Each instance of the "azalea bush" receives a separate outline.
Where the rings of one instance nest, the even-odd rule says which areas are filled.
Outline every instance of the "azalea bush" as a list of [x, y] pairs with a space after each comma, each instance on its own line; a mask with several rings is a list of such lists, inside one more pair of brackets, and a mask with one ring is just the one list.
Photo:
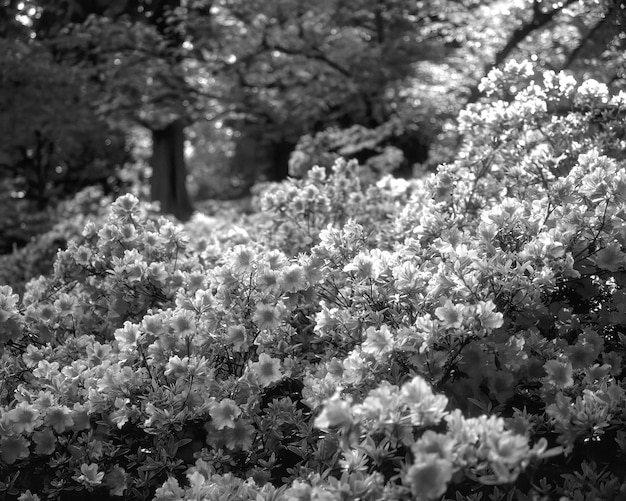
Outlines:
[[[67, 242], [80, 236], [87, 221], [91, 219], [105, 217], [107, 208], [113, 201], [112, 196], [105, 196], [101, 187], [92, 186], [82, 190], [69, 199], [61, 202], [53, 209], [49, 209], [45, 214], [46, 224], [52, 227], [47, 231], [43, 231], [30, 238], [26, 244], [22, 247], [14, 249], [12, 253], [0, 255], [0, 283], [10, 284], [14, 291], [21, 294], [25, 291], [26, 284], [32, 279], [42, 275], [50, 274], [53, 268], [58, 249], [67, 247]], [[41, 212], [35, 212], [35, 215], [43, 216]]]
[[169, 500], [226, 499], [327, 500], [623, 499], [626, 494], [626, 402], [624, 364], [626, 348], [626, 185], [624, 120], [626, 94], [611, 95], [601, 82], [577, 82], [566, 74], [536, 73], [529, 63], [511, 63], [482, 82], [486, 99], [464, 111], [458, 122], [465, 141], [456, 161], [419, 180], [362, 177], [355, 161], [310, 169], [302, 179], [264, 186], [258, 196], [259, 212], [228, 223], [198, 216], [184, 227], [164, 218], [130, 194], [117, 199], [106, 215], [89, 222], [56, 258], [52, 273], [29, 282], [20, 296], [8, 285], [0, 287], [0, 497], [23, 500], [79, 498]]
[[[331, 165], [339, 158], [355, 159], [361, 162], [361, 177], [367, 177], [371, 179], [396, 172], [400, 174], [411, 174], [413, 162], [426, 160], [428, 150], [420, 141], [425, 142], [427, 133], [421, 130], [414, 124], [406, 124], [400, 117], [396, 117], [375, 128], [368, 128], [361, 125], [354, 125], [345, 129], [332, 128], [326, 129], [313, 135], [305, 135], [299, 141], [289, 159], [289, 172], [291, 176], [301, 177], [313, 167], [321, 165]], [[405, 148], [412, 158], [407, 158], [401, 146]]]

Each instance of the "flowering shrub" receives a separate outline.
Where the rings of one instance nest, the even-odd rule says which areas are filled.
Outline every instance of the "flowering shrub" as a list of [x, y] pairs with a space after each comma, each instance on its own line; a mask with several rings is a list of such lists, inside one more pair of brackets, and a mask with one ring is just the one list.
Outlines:
[[352, 158], [360, 160], [363, 164], [361, 168], [361, 177], [371, 178], [388, 174], [401, 167], [406, 161], [404, 154], [401, 149], [388, 143], [396, 136], [402, 135], [403, 125], [400, 119], [394, 119], [370, 130], [362, 125], [355, 125], [345, 129], [330, 128], [314, 135], [305, 135], [298, 143], [290, 158], [289, 165], [289, 171], [292, 176], [301, 177], [312, 168], [317, 165], [331, 165], [339, 158]]
[[262, 214], [223, 227], [211, 218], [196, 218], [188, 231], [157, 215], [130, 194], [117, 199], [104, 222], [88, 222], [82, 234], [58, 254], [52, 274], [29, 282], [21, 298], [8, 286], [0, 286], [0, 463], [2, 470], [0, 493], [8, 499], [75, 499], [88, 493], [103, 498], [170, 500], [223, 499], [362, 499], [367, 500], [434, 499], [623, 499], [626, 494], [626, 399], [623, 362], [626, 350], [626, 168], [622, 157], [624, 93], [612, 97], [600, 83], [578, 83], [563, 74], [534, 75], [531, 65], [512, 63], [483, 82], [489, 99], [465, 111], [459, 123], [466, 142], [456, 162], [421, 180], [362, 183], [355, 174], [356, 164], [339, 161], [329, 173], [314, 167], [305, 178], [267, 187], [260, 195]]
[[104, 195], [102, 189], [94, 186], [81, 190], [70, 199], [59, 203], [57, 207], [47, 210], [44, 214], [36, 213], [36, 217], [44, 217], [47, 223], [51, 228], [47, 231], [42, 231], [32, 237], [24, 247], [16, 249], [11, 253], [0, 255], [0, 283], [10, 283], [15, 292], [23, 293], [27, 282], [36, 277], [49, 274], [52, 270], [58, 249], [66, 247], [68, 241], [80, 236], [88, 217], [95, 218], [102, 217], [106, 207], [112, 203], [111, 197]]
[[340, 228], [349, 221], [360, 224], [372, 245], [389, 247], [392, 228], [392, 216], [408, 203], [409, 197], [414, 192], [427, 197], [425, 190], [418, 184], [402, 179], [385, 176], [374, 183], [362, 177], [362, 167], [354, 160], [338, 159], [328, 173], [325, 168], [315, 166], [305, 174], [304, 179], [291, 179], [267, 186], [259, 195], [257, 204], [263, 216], [258, 225], [267, 245], [278, 248], [291, 255], [307, 251], [320, 241], [320, 233], [330, 225], [335, 228]]

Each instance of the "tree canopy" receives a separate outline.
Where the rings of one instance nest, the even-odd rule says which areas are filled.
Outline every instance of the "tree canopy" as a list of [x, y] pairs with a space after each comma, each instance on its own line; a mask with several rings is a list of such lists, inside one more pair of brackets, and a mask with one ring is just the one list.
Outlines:
[[[227, 186], [220, 178], [236, 179], [247, 188], [259, 179], [285, 179], [292, 152], [300, 150], [295, 160], [302, 165], [302, 153], [326, 144], [330, 132], [336, 153], [358, 158], [410, 177], [415, 163], [434, 165], [452, 155], [458, 141], [446, 136], [447, 125], [467, 103], [480, 99], [479, 82], [486, 72], [512, 58], [529, 58], [545, 69], [566, 69], [584, 77], [593, 76], [617, 89], [624, 87], [623, 5], [617, 0], [545, 2], [450, 0], [321, 0], [143, 0], [125, 1], [41, 0], [3, 0], [0, 34], [3, 51], [1, 75], [4, 142], [0, 154], [8, 178], [24, 178], [24, 196], [37, 199], [39, 207], [79, 186], [75, 179], [91, 180], [90, 165], [110, 174], [124, 163], [119, 138], [138, 125], [152, 132], [156, 155], [152, 155], [152, 196], [167, 211], [185, 220], [193, 209], [187, 193], [184, 143], [192, 137], [193, 165], [205, 166], [190, 177], [197, 184]], [[209, 133], [206, 123], [227, 133]], [[315, 164], [313, 153], [304, 164]], [[208, 150], [222, 152], [221, 156], [211, 156]], [[205, 138], [221, 144], [207, 146]]]

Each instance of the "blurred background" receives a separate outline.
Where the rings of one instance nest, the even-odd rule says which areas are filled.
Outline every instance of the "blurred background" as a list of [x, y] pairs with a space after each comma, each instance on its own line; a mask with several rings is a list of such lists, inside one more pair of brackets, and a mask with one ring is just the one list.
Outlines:
[[[423, 0], [0, 0], [0, 254], [10, 254], [72, 215], [96, 211], [120, 193], [130, 192], [158, 202], [162, 211], [186, 222], [197, 208], [210, 208], [213, 200], [245, 200], [259, 183], [301, 176], [315, 164], [329, 166], [339, 156], [354, 158], [375, 175], [418, 176], [453, 158], [459, 141], [451, 126], [461, 109], [480, 99], [479, 83], [488, 71], [511, 59], [534, 61], [538, 68], [569, 71], [579, 79], [594, 78], [616, 91], [624, 89], [626, 76], [624, 19], [625, 5], [619, 0]], [[45, 242], [53, 253], [67, 236], [60, 231]]]

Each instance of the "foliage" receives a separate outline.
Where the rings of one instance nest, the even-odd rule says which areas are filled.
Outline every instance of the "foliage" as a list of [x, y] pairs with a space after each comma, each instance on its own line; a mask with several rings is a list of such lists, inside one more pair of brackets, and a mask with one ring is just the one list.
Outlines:
[[369, 128], [359, 125], [355, 125], [346, 129], [329, 128], [313, 136], [305, 135], [299, 141], [289, 160], [290, 176], [300, 177], [314, 166], [325, 165], [332, 165], [337, 158], [355, 159], [370, 171], [375, 179], [388, 174], [408, 178], [413, 177], [428, 157], [428, 133], [416, 126], [410, 127], [396, 119], [392, 119], [377, 127]]
[[0, 135], [3, 139], [0, 148], [0, 235], [2, 239], [1, 253], [10, 252], [14, 246], [23, 246], [33, 236], [49, 230], [55, 223], [51, 215], [59, 202], [71, 197], [86, 186], [99, 185], [114, 185], [117, 171], [126, 159], [123, 137], [104, 122], [96, 113], [84, 76], [77, 68], [57, 62], [44, 45], [36, 41], [27, 44], [19, 40], [0, 40]]
[[23, 246], [0, 256], [0, 283], [10, 283], [15, 293], [23, 294], [26, 285], [30, 280], [52, 272], [58, 249], [65, 249], [68, 241], [79, 237], [88, 219], [101, 216], [107, 206], [111, 204], [113, 200], [112, 196], [105, 196], [101, 188], [89, 187], [78, 193], [68, 200], [62, 202], [53, 210], [49, 210], [44, 214], [38, 212], [34, 213], [34, 218], [43, 218], [43, 224], [52, 226], [45, 231], [40, 231]]
[[[306, 169], [317, 163], [332, 164], [323, 159], [325, 141], [363, 162], [373, 154], [377, 170], [402, 166], [402, 177], [410, 176], [414, 163], [421, 163], [430, 149], [429, 168], [454, 157], [456, 144], [446, 124], [466, 103], [486, 69], [500, 64], [512, 55], [530, 57], [545, 68], [570, 68], [619, 88], [623, 83], [623, 42], [619, 1], [520, 2], [508, 0], [473, 1], [333, 0], [312, 3], [301, 0], [189, 0], [87, 2], [76, 0], [4, 0], [0, 23], [2, 64], [0, 109], [0, 132], [10, 133], [10, 152], [0, 151], [0, 163], [6, 164], [7, 192], [37, 198], [40, 206], [95, 182], [104, 182], [123, 159], [123, 139], [120, 133], [139, 123], [151, 130], [160, 130], [181, 118], [187, 125], [196, 122], [194, 170], [190, 184], [199, 195], [240, 196], [257, 180], [286, 178], [288, 154], [305, 135], [293, 162]], [[254, 153], [241, 159], [232, 155], [232, 145]], [[234, 135], [216, 132], [218, 123]], [[15, 196], [4, 199], [23, 205]], [[436, 137], [437, 148], [429, 148]]]
[[[54, 206], [53, 202], [71, 195], [86, 185], [116, 183], [111, 175], [127, 159], [124, 135], [139, 123], [152, 131], [165, 131], [153, 157], [153, 196], [161, 202], [164, 211], [174, 212], [181, 217], [186, 202], [182, 131], [178, 126], [180, 117], [188, 124], [188, 116], [193, 110], [193, 99], [181, 65], [184, 38], [179, 37], [175, 12], [181, 1], [137, 2], [91, 2], [48, 0], [29, 0], [18, 3], [6, 0], [12, 14], [0, 19], [0, 33], [7, 38], [0, 40], [3, 49], [1, 86], [11, 98], [0, 104], [8, 112], [0, 122], [0, 131], [15, 129], [11, 141], [7, 141], [9, 157], [0, 152], [7, 173], [19, 186], [12, 190], [29, 198], [36, 198], [40, 209]], [[170, 132], [172, 123], [176, 123], [179, 140], [173, 147]], [[160, 180], [180, 179], [178, 186]], [[170, 149], [179, 163], [170, 162]], [[165, 173], [171, 166], [175, 176]]]
[[[272, 133], [292, 134], [295, 141], [303, 131], [311, 131], [318, 122], [328, 123], [350, 117], [351, 123], [363, 123], [373, 119], [381, 123], [388, 118], [384, 94], [401, 82], [411, 70], [411, 64], [424, 58], [427, 53], [430, 60], [440, 51], [436, 34], [426, 26], [432, 10], [408, 1], [376, 2], [369, 0], [332, 1], [312, 3], [300, 0], [263, 2], [219, 1], [211, 5], [211, 17], [199, 16], [189, 20], [188, 30], [190, 34], [212, 33], [210, 37], [192, 36], [195, 49], [203, 51], [204, 64], [197, 66], [198, 84], [212, 95], [218, 94], [220, 104], [232, 103], [237, 112], [247, 115], [260, 126], [281, 127]], [[196, 8], [207, 7], [203, 2], [197, 2]]]
[[[216, 123], [208, 122], [200, 122], [186, 129], [190, 146], [188, 158], [189, 171], [188, 182], [190, 194], [193, 199], [201, 201], [234, 199], [244, 195], [254, 181], [254, 177], [245, 180], [243, 169], [239, 172], [232, 161], [235, 147], [235, 131], [229, 127], [226, 127], [221, 120]], [[248, 166], [247, 169], [254, 169], [254, 166]]]
[[396, 236], [391, 217], [402, 209], [414, 192], [426, 194], [419, 184], [400, 179], [395, 179], [388, 175], [376, 182], [373, 171], [366, 166], [361, 166], [354, 160], [347, 162], [340, 157], [328, 172], [324, 168], [317, 166], [312, 168], [303, 179], [289, 179], [279, 184], [261, 185], [256, 202], [264, 214], [272, 215], [259, 222], [258, 227], [270, 244], [292, 255], [306, 251], [320, 242], [323, 230], [330, 226], [341, 227], [350, 222], [362, 226], [363, 239], [386, 249]]
[[0, 133], [3, 137], [1, 166], [4, 178], [11, 183], [10, 189], [26, 199], [35, 201], [40, 210], [49, 203], [71, 195], [87, 185], [104, 182], [124, 160], [124, 152], [120, 145], [119, 135], [109, 128], [96, 114], [91, 104], [92, 96], [86, 91], [85, 80], [77, 68], [57, 63], [43, 45], [36, 43], [25, 44], [17, 40], [10, 41], [0, 40], [0, 118]]
[[[420, 180], [359, 179], [357, 163], [339, 161], [330, 172], [314, 167], [303, 179], [265, 186], [261, 213], [215, 230], [212, 220], [195, 219], [187, 233], [128, 194], [115, 201], [106, 217], [86, 224], [83, 234], [58, 254], [52, 275], [31, 281], [20, 298], [7, 285], [0, 288], [1, 356], [0, 458], [3, 495], [22, 500], [82, 497], [171, 500], [214, 499], [559, 499], [622, 499], [626, 494], [625, 393], [626, 318], [623, 305], [626, 282], [626, 165], [623, 156], [623, 118], [626, 94], [611, 95], [603, 84], [590, 80], [580, 83], [565, 74], [535, 72], [531, 64], [512, 62], [483, 81], [486, 100], [467, 109], [459, 125], [465, 141], [457, 161]], [[263, 221], [278, 225], [279, 231], [258, 231]]]

